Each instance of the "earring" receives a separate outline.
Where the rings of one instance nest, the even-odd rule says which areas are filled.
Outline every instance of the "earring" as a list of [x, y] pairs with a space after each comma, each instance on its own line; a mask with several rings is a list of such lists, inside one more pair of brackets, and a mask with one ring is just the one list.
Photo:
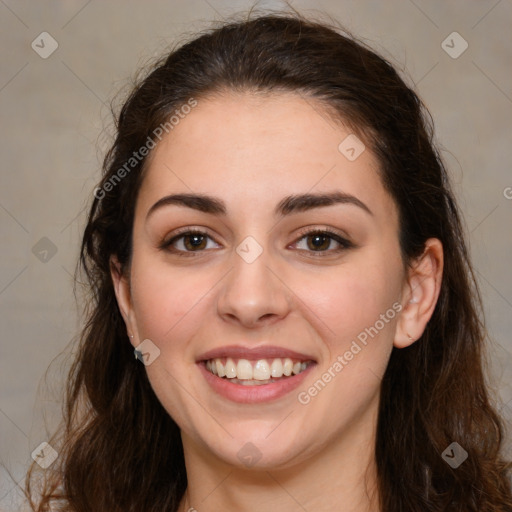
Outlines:
[[407, 334], [409, 341], [413, 341], [413, 339], [407, 332]]

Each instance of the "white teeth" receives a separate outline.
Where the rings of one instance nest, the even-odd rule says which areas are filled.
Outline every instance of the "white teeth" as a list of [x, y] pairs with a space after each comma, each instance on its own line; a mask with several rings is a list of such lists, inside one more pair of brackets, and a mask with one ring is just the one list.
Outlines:
[[280, 359], [274, 359], [272, 363], [270, 368], [271, 376], [276, 378], [284, 376], [283, 375], [283, 365]]
[[298, 362], [293, 365], [293, 374], [295, 375], [299, 373], [300, 373], [301, 369], [301, 364], [302, 363]]
[[244, 359], [240, 359], [238, 362], [237, 367], [237, 378], [239, 379], [243, 379], [248, 380], [253, 379], [253, 369], [251, 364], [248, 360]]
[[258, 360], [256, 364], [253, 369], [253, 379], [262, 381], [263, 380], [268, 380], [270, 377], [270, 368], [268, 362], [265, 360]]
[[269, 382], [274, 382], [270, 379], [276, 378], [287, 377], [299, 374], [307, 368], [308, 363], [303, 361], [294, 363], [291, 358], [277, 358], [273, 359], [271, 365], [267, 360], [263, 359], [253, 362], [246, 359], [239, 359], [236, 363], [233, 358], [229, 358], [223, 363], [221, 358], [218, 358], [206, 361], [206, 367], [212, 374], [231, 379], [244, 380], [244, 384], [250, 381], [257, 381], [262, 384]]
[[236, 383], [246, 386], [250, 386], [266, 384], [274, 382], [274, 381], [270, 379], [268, 380], [261, 381], [259, 380], [241, 380]]
[[293, 363], [291, 359], [287, 358], [284, 360], [283, 367], [283, 374], [286, 376], [290, 376], [292, 372], [293, 368]]
[[224, 366], [220, 360], [216, 360], [215, 363], [218, 377], [224, 377], [225, 375], [225, 371]]
[[237, 376], [237, 367], [233, 360], [234, 359], [228, 358], [225, 365], [225, 376], [228, 378], [236, 378]]

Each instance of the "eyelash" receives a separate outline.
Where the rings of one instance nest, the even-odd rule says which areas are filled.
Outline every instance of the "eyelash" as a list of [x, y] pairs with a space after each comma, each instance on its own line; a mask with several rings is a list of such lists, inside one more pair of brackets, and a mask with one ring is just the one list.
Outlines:
[[[305, 229], [300, 232], [298, 237], [292, 245], [296, 244], [309, 236], [316, 235], [322, 235], [338, 243], [340, 247], [334, 250], [315, 251], [311, 250], [299, 249], [301, 251], [309, 252], [312, 257], [326, 257], [323, 255], [329, 255], [336, 254], [348, 249], [355, 248], [354, 244], [341, 236], [336, 232], [327, 228], [317, 229]], [[206, 236], [212, 240], [214, 239], [209, 236], [207, 232], [197, 229], [186, 228], [182, 231], [174, 234], [172, 238], [164, 241], [159, 245], [159, 249], [168, 251], [181, 257], [194, 257], [197, 253], [204, 252], [205, 249], [197, 251], [187, 251], [176, 249], [171, 245], [187, 236], [194, 235]]]
[[356, 247], [354, 244], [336, 232], [328, 228], [324, 228], [320, 229], [316, 228], [311, 229], [307, 228], [299, 232], [299, 238], [292, 244], [296, 244], [309, 236], [316, 235], [322, 235], [338, 243], [340, 247], [334, 250], [315, 251], [306, 250], [314, 257], [325, 257], [324, 254], [328, 255], [337, 254], [345, 250]]

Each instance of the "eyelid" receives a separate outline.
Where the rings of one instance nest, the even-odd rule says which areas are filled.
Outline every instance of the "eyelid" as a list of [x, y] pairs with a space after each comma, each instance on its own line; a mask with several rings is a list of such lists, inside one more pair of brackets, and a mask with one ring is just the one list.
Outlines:
[[[294, 241], [287, 246], [298, 244], [297, 243], [308, 236], [316, 234], [324, 234], [339, 244], [341, 247], [337, 249], [333, 249], [322, 251], [315, 251], [301, 250], [318, 256], [338, 253], [344, 250], [355, 247], [355, 244], [338, 231], [326, 226], [310, 226], [305, 228], [300, 229]], [[171, 249], [173, 243], [187, 235], [193, 235], [195, 234], [205, 236], [210, 239], [219, 244], [206, 228], [200, 227], [188, 226], [175, 230], [170, 237], [166, 237], [159, 245], [160, 249], [169, 251], [179, 255], [192, 255], [206, 251], [206, 249], [195, 251], [185, 251], [173, 248]]]
[[162, 250], [168, 250], [176, 254], [183, 255], [204, 252], [204, 250], [200, 251], [184, 251], [175, 249], [173, 250], [169, 249], [172, 245], [175, 242], [186, 235], [194, 235], [194, 234], [206, 236], [212, 240], [217, 244], [219, 244], [211, 234], [206, 230], [208, 229], [201, 227], [188, 226], [181, 228], [179, 228], [172, 233], [172, 235], [164, 238], [161, 243], [158, 244], [158, 248]]
[[348, 236], [341, 231], [335, 229], [327, 226], [317, 225], [319, 226], [310, 226], [303, 228], [298, 231], [298, 236], [303, 237], [310, 234], [321, 233], [326, 233], [330, 235], [333, 235], [343, 240], [344, 242], [351, 243], [348, 239]]
[[299, 230], [298, 236], [292, 244], [293, 245], [297, 244], [300, 241], [308, 236], [316, 234], [324, 234], [339, 244], [341, 248], [332, 250], [320, 251], [304, 251], [315, 255], [330, 254], [335, 254], [348, 249], [355, 248], [356, 246], [348, 237], [337, 230], [326, 226], [318, 226], [310, 227], [312, 226]]

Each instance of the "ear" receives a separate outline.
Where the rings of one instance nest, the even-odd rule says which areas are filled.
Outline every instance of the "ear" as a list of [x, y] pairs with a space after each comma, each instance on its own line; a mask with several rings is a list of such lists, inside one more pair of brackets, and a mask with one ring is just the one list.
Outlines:
[[111, 276], [117, 301], [120, 311], [125, 323], [130, 341], [134, 347], [138, 345], [138, 331], [132, 304], [130, 285], [128, 277], [123, 272], [122, 267], [115, 255], [110, 258], [110, 268]]
[[440, 293], [443, 270], [443, 248], [440, 240], [432, 238], [427, 240], [423, 254], [415, 260], [408, 270], [407, 278], [402, 291], [402, 300], [403, 308], [398, 321], [395, 335], [394, 346], [398, 348], [403, 348], [412, 344], [423, 334], [424, 330], [434, 311]]

